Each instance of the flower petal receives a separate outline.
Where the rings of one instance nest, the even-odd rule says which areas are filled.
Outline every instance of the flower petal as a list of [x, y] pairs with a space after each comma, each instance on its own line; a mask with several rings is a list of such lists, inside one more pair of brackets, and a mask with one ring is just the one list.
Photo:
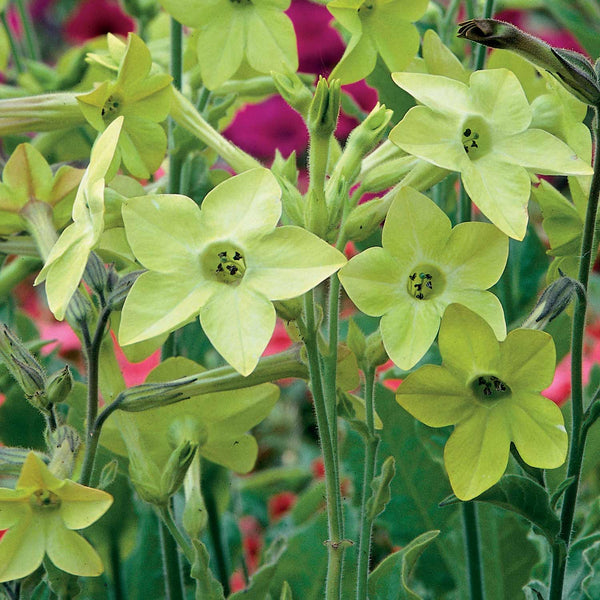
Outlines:
[[443, 298], [448, 304], [457, 303], [466, 307], [484, 319], [491, 327], [496, 338], [503, 340], [506, 336], [506, 324], [502, 305], [497, 297], [489, 291], [450, 289], [443, 294]]
[[12, 527], [30, 511], [29, 504], [29, 498], [31, 494], [31, 490], [16, 490], [0, 488], [0, 531]]
[[441, 76], [419, 73], [400, 72], [402, 73], [392, 73], [392, 78], [396, 84], [413, 96], [420, 103], [439, 113], [456, 116], [461, 120], [466, 115], [474, 112], [469, 92], [469, 88], [464, 84], [456, 80]]
[[66, 480], [61, 487], [60, 492], [61, 503], [59, 513], [65, 525], [69, 529], [81, 529], [90, 525], [100, 518], [109, 508], [112, 505], [113, 499], [111, 495], [104, 491], [84, 486], [68, 480]]
[[507, 403], [507, 420], [510, 424], [512, 440], [523, 460], [529, 465], [540, 468], [556, 468], [563, 464], [566, 457], [568, 442], [568, 437], [565, 430], [563, 417], [558, 405], [538, 394], [517, 392], [513, 394], [511, 401]]
[[220, 284], [192, 277], [183, 277], [178, 273], [158, 273], [153, 271], [144, 273], [137, 279], [128, 295], [123, 308], [119, 332], [119, 343], [125, 345], [148, 339], [177, 328], [196, 315]]
[[18, 525], [9, 530], [0, 541], [0, 582], [9, 581], [25, 577], [37, 569], [42, 562], [45, 550], [45, 532], [37, 520], [33, 519], [32, 511], [28, 511], [28, 515], [20, 521]]
[[524, 168], [497, 160], [492, 152], [474, 161], [467, 161], [461, 173], [463, 183], [468, 194], [472, 200], [489, 220], [508, 236], [520, 240], [524, 238], [528, 221], [527, 206], [530, 194], [531, 184], [529, 176]]
[[402, 297], [408, 298], [406, 291], [407, 281], [402, 278], [398, 262], [384, 248], [376, 247], [371, 247], [352, 258], [338, 273], [339, 278], [350, 299], [364, 313], [371, 316], [380, 316], [397, 305]]
[[204, 231], [215, 239], [226, 239], [240, 241], [254, 235], [268, 233], [275, 227], [281, 214], [281, 190], [275, 178], [269, 170], [261, 168], [250, 170], [226, 180], [209, 192], [202, 203], [201, 218]]
[[460, 128], [462, 123], [461, 118], [454, 115], [447, 115], [424, 106], [417, 106], [410, 109], [399, 123], [392, 130], [388, 136], [391, 141], [407, 152], [443, 168], [456, 171], [462, 170], [462, 165], [469, 161], [463, 148]]
[[511, 71], [502, 68], [475, 72], [471, 75], [470, 82], [471, 95], [473, 103], [477, 108], [479, 113], [492, 123], [496, 130], [504, 136], [508, 136], [522, 131], [530, 125], [532, 112], [524, 91], [517, 77]]
[[361, 33], [352, 36], [343, 55], [331, 73], [329, 79], [339, 79], [342, 84], [346, 84], [353, 83], [369, 75], [375, 67], [377, 59], [377, 50], [371, 37], [365, 33]]
[[[368, 26], [381, 56], [391, 72], [404, 70], [414, 57], [418, 50], [420, 41], [420, 36], [415, 26], [409, 23], [404, 11], [398, 9], [397, 3], [388, 3], [387, 5], [379, 4], [368, 21]], [[413, 4], [420, 4], [424, 12], [427, 7], [427, 3], [420, 0]]]
[[501, 370], [503, 380], [513, 389], [517, 389], [537, 392], [545, 389], [551, 385], [554, 377], [556, 358], [554, 342], [552, 336], [542, 331], [526, 329], [517, 329], [510, 332], [505, 341], [500, 344]]
[[431, 427], [442, 427], [455, 424], [469, 416], [476, 409], [476, 404], [469, 396], [469, 391], [465, 388], [464, 383], [460, 381], [449, 371], [442, 366], [434, 365], [425, 365], [409, 375], [402, 383], [397, 390], [396, 399], [400, 405], [418, 420]]
[[104, 570], [100, 556], [89, 543], [80, 535], [64, 527], [59, 516], [57, 515], [51, 519], [46, 519], [46, 551], [50, 559], [56, 567], [68, 573], [81, 576], [99, 576]]
[[204, 458], [221, 465], [238, 473], [247, 473], [253, 469], [255, 464], [258, 453], [258, 445], [255, 438], [248, 434], [243, 434], [238, 437], [228, 439], [218, 438], [213, 442], [209, 441], [206, 445], [202, 447], [201, 452]]
[[444, 461], [454, 493], [460, 500], [470, 500], [489, 488], [499, 480], [507, 467], [510, 444], [510, 432], [503, 411], [491, 409], [481, 408], [456, 426], [446, 444], [444, 452]]
[[569, 146], [548, 132], [538, 129], [530, 129], [519, 134], [504, 138], [494, 142], [494, 154], [497, 159], [505, 162], [521, 166], [541, 174], [589, 175], [593, 173], [591, 166], [577, 156]]
[[272, 232], [252, 243], [247, 250], [247, 268], [244, 278], [244, 284], [250, 286], [271, 300], [282, 300], [297, 297], [314, 287], [346, 263], [344, 255], [334, 248], [313, 234], [299, 227], [291, 226], [276, 227]]
[[273, 332], [276, 318], [275, 309], [269, 300], [246, 286], [242, 283], [236, 287], [225, 285], [200, 309], [200, 322], [208, 338], [216, 349], [230, 365], [243, 375], [248, 375], [253, 371]]
[[439, 309], [436, 304], [426, 300], [419, 300], [408, 298], [406, 302], [402, 302], [390, 311], [383, 315], [380, 324], [381, 333], [384, 346], [391, 360], [402, 369], [409, 370], [423, 357], [435, 339], [438, 332], [440, 321]]
[[500, 278], [505, 267], [508, 256], [508, 238], [493, 225], [480, 222], [459, 223], [453, 228], [446, 245], [441, 254], [442, 259], [447, 266], [445, 273], [448, 280], [454, 282], [464, 289], [487, 289], [496, 283]]
[[500, 364], [500, 353], [499, 344], [492, 329], [485, 320], [469, 309], [459, 304], [450, 304], [443, 315], [438, 341], [444, 365], [467, 384], [473, 377], [484, 374], [495, 374], [499, 372]]
[[198, 263], [198, 253], [203, 241], [198, 239], [201, 229], [200, 210], [194, 201], [184, 196], [164, 194], [165, 195], [151, 195], [128, 199], [122, 208], [122, 213], [128, 241], [136, 257], [146, 268], [164, 272], [176, 272], [189, 267], [191, 261]]
[[60, 488], [64, 481], [56, 477], [48, 468], [44, 461], [40, 458], [31, 450], [27, 456], [23, 464], [19, 478], [16, 485], [16, 489], [36, 489], [40, 488], [54, 490]]
[[445, 247], [451, 232], [451, 222], [444, 212], [432, 201], [424, 195], [409, 187], [404, 187], [398, 192], [391, 205], [384, 224], [382, 235], [382, 241], [384, 248], [402, 264], [410, 268], [415, 266], [416, 262], [431, 257], [439, 258]]

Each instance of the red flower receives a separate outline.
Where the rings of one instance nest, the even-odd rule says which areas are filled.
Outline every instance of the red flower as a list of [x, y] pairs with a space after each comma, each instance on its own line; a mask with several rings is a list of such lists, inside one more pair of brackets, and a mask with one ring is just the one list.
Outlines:
[[109, 0], [83, 0], [65, 24], [65, 31], [68, 38], [75, 43], [80, 43], [108, 33], [124, 36], [135, 30], [135, 21], [125, 13], [122, 10], [117, 2]]
[[270, 497], [268, 501], [268, 510], [269, 520], [273, 522], [277, 521], [288, 513], [297, 501], [297, 495], [290, 491], [284, 491]]

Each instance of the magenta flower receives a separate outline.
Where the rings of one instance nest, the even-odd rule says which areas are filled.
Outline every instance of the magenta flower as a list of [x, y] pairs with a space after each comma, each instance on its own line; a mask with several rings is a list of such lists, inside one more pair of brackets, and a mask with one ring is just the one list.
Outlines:
[[135, 31], [135, 22], [119, 6], [118, 2], [109, 0], [83, 0], [65, 23], [65, 33], [70, 40], [76, 43], [81, 43], [93, 38], [110, 33], [126, 37], [129, 32]]

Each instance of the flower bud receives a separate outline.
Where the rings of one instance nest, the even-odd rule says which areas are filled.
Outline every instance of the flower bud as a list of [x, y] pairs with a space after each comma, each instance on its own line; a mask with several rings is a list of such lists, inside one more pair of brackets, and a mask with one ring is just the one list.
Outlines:
[[183, 526], [185, 530], [192, 539], [198, 539], [206, 527], [208, 519], [208, 516], [201, 490], [201, 460], [200, 456], [197, 452], [184, 478], [184, 487], [185, 505], [182, 517]]
[[465, 38], [489, 47], [505, 49], [515, 52], [536, 65], [547, 70], [560, 80], [572, 93], [584, 102], [596, 106], [600, 103], [600, 87], [595, 70], [589, 62], [583, 55], [569, 50], [553, 48], [545, 42], [520, 30], [511, 24], [492, 19], [473, 19], [459, 24], [458, 37]]
[[272, 77], [279, 93], [287, 103], [289, 105], [300, 114], [303, 116], [307, 115], [312, 100], [312, 96], [310, 91], [298, 75], [295, 73], [290, 72], [286, 74], [272, 72]]
[[52, 452], [49, 469], [54, 475], [61, 479], [71, 478], [73, 472], [78, 451], [81, 445], [81, 439], [78, 433], [73, 427], [66, 425], [62, 425], [49, 435], [48, 446]]
[[366, 348], [366, 337], [360, 328], [351, 317], [348, 322], [348, 330], [346, 342], [351, 351], [353, 352], [359, 362], [363, 359]]
[[566, 309], [572, 298], [576, 294], [584, 295], [585, 291], [579, 282], [564, 275], [559, 269], [561, 277], [550, 284], [543, 292], [534, 308], [522, 325], [523, 328], [539, 329], [543, 330], [549, 322], [555, 318]]
[[44, 409], [48, 403], [45, 392], [46, 388], [46, 377], [42, 367], [17, 336], [5, 324], [0, 324], [0, 356], [9, 371], [23, 391], [28, 400], [39, 409]]
[[46, 384], [46, 395], [50, 404], [57, 404], [65, 401], [73, 386], [73, 379], [68, 365], [50, 376]]
[[187, 440], [181, 442], [171, 454], [164, 468], [161, 478], [161, 488], [167, 496], [171, 496], [176, 493], [183, 483], [185, 475], [193, 459], [198, 447], [197, 443]]
[[340, 107], [341, 95], [341, 90], [340, 81], [334, 79], [328, 84], [327, 80], [320, 76], [315, 93], [310, 105], [307, 117], [307, 127], [312, 136], [327, 138], [333, 134], [337, 125], [337, 121]]
[[389, 359], [383, 343], [380, 330], [378, 329], [366, 338], [366, 342], [365, 357], [369, 365], [375, 367], [384, 364]]
[[98, 489], [105, 490], [114, 482], [118, 473], [118, 468], [119, 464], [116, 459], [112, 459], [112, 460], [105, 464], [102, 470], [99, 478]]
[[92, 308], [89, 300], [78, 290], [76, 290], [68, 304], [66, 314], [67, 320], [72, 321], [80, 325], [87, 323], [88, 318], [92, 312]]
[[107, 306], [111, 311], [121, 310], [125, 301], [126, 297], [137, 278], [143, 271], [134, 271], [123, 276], [115, 281], [113, 277], [110, 278], [111, 284], [113, 288], [107, 300]]
[[107, 272], [103, 262], [101, 260], [96, 253], [90, 252], [83, 276], [84, 280], [97, 295], [102, 296], [106, 290], [107, 280]]
[[273, 302], [277, 315], [285, 321], [294, 321], [302, 314], [303, 304], [301, 297], [299, 297], [286, 300]]

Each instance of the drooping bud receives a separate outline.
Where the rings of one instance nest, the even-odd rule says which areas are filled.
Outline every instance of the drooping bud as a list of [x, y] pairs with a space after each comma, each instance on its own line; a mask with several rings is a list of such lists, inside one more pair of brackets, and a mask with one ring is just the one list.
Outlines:
[[0, 357], [9, 371], [23, 391], [27, 399], [37, 408], [44, 410], [48, 404], [46, 396], [46, 376], [42, 367], [17, 336], [5, 324], [0, 324]]
[[458, 37], [464, 38], [492, 48], [499, 48], [513, 51], [534, 64], [547, 70], [563, 83], [572, 93], [584, 102], [596, 106], [600, 103], [600, 85], [594, 68], [582, 54], [568, 50], [554, 48], [538, 38], [524, 32], [511, 24], [493, 19], [473, 19], [459, 24]]
[[46, 395], [50, 404], [57, 404], [65, 401], [73, 386], [73, 380], [69, 366], [65, 366], [64, 368], [56, 372], [49, 377], [46, 386]]
[[564, 311], [575, 294], [585, 295], [585, 291], [579, 282], [564, 275], [559, 269], [561, 277], [550, 284], [543, 292], [533, 310], [524, 322], [522, 326], [524, 328], [538, 329], [543, 330], [547, 324]]

